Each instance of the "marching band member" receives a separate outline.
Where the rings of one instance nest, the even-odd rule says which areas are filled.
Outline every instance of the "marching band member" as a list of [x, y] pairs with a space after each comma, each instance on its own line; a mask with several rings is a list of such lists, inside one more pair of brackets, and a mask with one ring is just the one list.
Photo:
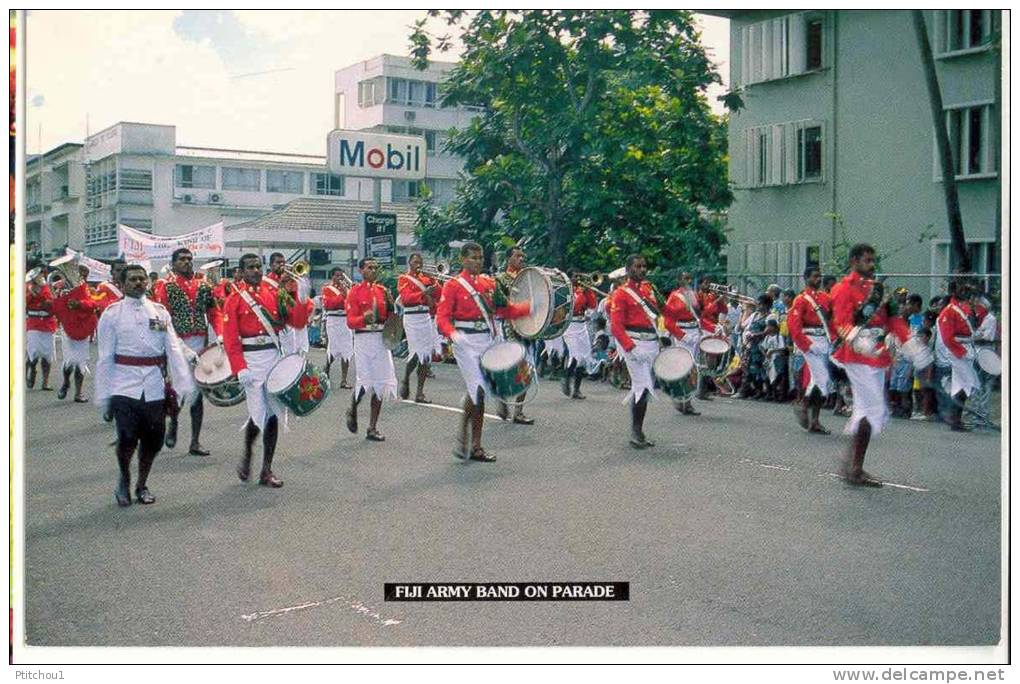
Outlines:
[[117, 429], [116, 453], [120, 472], [115, 498], [119, 506], [130, 506], [130, 465], [134, 450], [138, 447], [138, 475], [134, 496], [140, 504], [152, 504], [156, 500], [147, 487], [147, 481], [153, 462], [163, 443], [166, 403], [175, 401], [173, 395], [167, 397], [162, 368], [166, 369], [181, 400], [196, 392], [190, 368], [184, 357], [169, 314], [164, 307], [147, 299], [145, 293], [148, 279], [144, 267], [131, 265], [117, 271], [126, 297], [109, 305], [102, 315], [99, 326], [95, 403], [104, 415], [112, 415]]
[[[573, 284], [573, 301], [571, 322], [563, 335], [566, 351], [564, 374], [562, 388], [564, 395], [576, 399], [585, 399], [580, 390], [580, 385], [592, 358], [592, 349], [586, 322], [587, 315], [596, 308], [598, 303], [594, 291], [588, 288], [582, 287], [578, 280], [576, 271], [572, 269], [569, 274]], [[573, 376], [573, 390], [571, 393], [571, 380]]]
[[121, 282], [121, 273], [127, 265], [121, 258], [112, 262], [111, 267], [111, 280], [100, 282], [96, 289], [97, 303], [101, 313], [112, 304], [122, 299], [124, 295], [119, 288], [117, 284]]
[[49, 382], [51, 366], [55, 356], [55, 333], [57, 329], [57, 319], [53, 312], [54, 296], [45, 281], [45, 269], [39, 268], [35, 276], [26, 286], [26, 296], [25, 303], [27, 319], [26, 324], [26, 350], [27, 386], [30, 390], [35, 385], [37, 364], [41, 363], [42, 377], [41, 391], [52, 391]]
[[[513, 282], [524, 268], [526, 263], [526, 254], [522, 248], [514, 246], [507, 251], [505, 269], [496, 276], [496, 281], [505, 297], [510, 292]], [[530, 363], [535, 366], [535, 343], [530, 340], [526, 340], [517, 335], [507, 319], [503, 319], [497, 313], [497, 318], [501, 318], [501, 325], [497, 327], [497, 336], [502, 335], [504, 339], [518, 342], [524, 346]], [[531, 425], [535, 423], [534, 419], [523, 415], [523, 403], [526, 393], [515, 398], [512, 421], [514, 424]], [[497, 399], [497, 414], [503, 421], [507, 420], [510, 414], [509, 405], [504, 401]], [[562, 340], [558, 340], [558, 344], [562, 346]], [[547, 340], [546, 345], [553, 341]]]
[[282, 298], [287, 308], [301, 307], [306, 309], [305, 322], [298, 326], [292, 326], [289, 322], [280, 336], [281, 348], [283, 355], [296, 354], [307, 354], [309, 346], [307, 323], [311, 316], [314, 305], [308, 296], [309, 285], [303, 278], [299, 281], [288, 276], [285, 271], [286, 259], [282, 253], [275, 252], [270, 255], [269, 272], [263, 280], [270, 286], [278, 290], [278, 296]]
[[[480, 275], [483, 261], [482, 247], [478, 243], [468, 242], [461, 247], [460, 255], [463, 266], [461, 273], [445, 283], [437, 311], [437, 324], [441, 333], [451, 340], [455, 357], [468, 391], [463, 406], [464, 411], [454, 455], [459, 458], [492, 463], [497, 458], [486, 453], [481, 444], [481, 434], [483, 429], [485, 388], [480, 361], [482, 355], [496, 338], [496, 321], [492, 318], [495, 314], [507, 319], [527, 316], [530, 310], [530, 302], [514, 304], [507, 302], [502, 291], [497, 291], [495, 280]], [[471, 448], [469, 454], [467, 445], [469, 423], [471, 427]]]
[[819, 289], [821, 282], [821, 271], [815, 267], [809, 267], [804, 271], [805, 289], [795, 297], [788, 314], [787, 323], [790, 335], [796, 348], [801, 351], [809, 370], [809, 377], [803, 392], [803, 401], [796, 408], [799, 425], [811, 433], [830, 434], [822, 425], [819, 419], [821, 408], [825, 403], [832, 387], [829, 371], [829, 354], [832, 334], [828, 321], [831, 316], [832, 305], [829, 295]]
[[[722, 332], [719, 323], [719, 316], [727, 314], [727, 306], [725, 298], [721, 295], [711, 291], [709, 287], [714, 281], [709, 275], [703, 275], [699, 282], [699, 290], [696, 297], [696, 304], [699, 311], [701, 328], [700, 337], [717, 336]], [[701, 400], [711, 400], [709, 393], [709, 379], [703, 375], [699, 383], [697, 398]]]
[[888, 333], [894, 334], [901, 342], [906, 341], [909, 331], [906, 324], [882, 298], [884, 287], [872, 280], [875, 269], [875, 250], [870, 245], [861, 243], [853, 246], [849, 253], [850, 273], [833, 288], [831, 296], [834, 327], [843, 342], [833, 355], [833, 360], [844, 368], [850, 381], [853, 395], [853, 410], [844, 432], [855, 436], [848, 450], [843, 468], [847, 481], [854, 485], [881, 486], [881, 482], [863, 470], [863, 462], [872, 435], [879, 433], [888, 421], [889, 413], [885, 395], [885, 373], [891, 362], [891, 356], [882, 338]]
[[[195, 277], [192, 252], [186, 248], [179, 248], [171, 254], [171, 273], [154, 287], [153, 301], [160, 304], [170, 312], [175, 332], [183, 343], [186, 357], [194, 362], [207, 345], [209, 327], [218, 336], [222, 327], [221, 315], [210, 284]], [[204, 449], [199, 442], [204, 413], [204, 402], [201, 394], [197, 393], [190, 407], [191, 427], [191, 440], [188, 454], [199, 456], [208, 456], [210, 452]], [[178, 416], [176, 412], [170, 411], [170, 427], [166, 434], [166, 448], [173, 448], [177, 440]]]
[[611, 306], [611, 330], [622, 351], [631, 380], [631, 389], [623, 401], [629, 401], [631, 408], [631, 433], [630, 444], [637, 449], [655, 446], [644, 436], [643, 425], [649, 399], [654, 398], [653, 387], [652, 366], [659, 352], [658, 332], [656, 326], [659, 308], [659, 302], [651, 283], [645, 280], [647, 269], [645, 258], [634, 253], [627, 258], [627, 281], [613, 292], [613, 300]]
[[341, 361], [341, 371], [342, 375], [340, 388], [349, 390], [348, 377], [350, 361], [354, 353], [353, 334], [347, 323], [346, 300], [348, 294], [344, 270], [335, 266], [330, 272], [331, 282], [322, 289], [323, 312], [327, 337], [327, 363], [324, 371], [328, 376], [332, 362], [339, 357]]
[[439, 293], [438, 283], [426, 274], [422, 273], [423, 259], [420, 253], [415, 252], [408, 257], [408, 272], [399, 275], [397, 282], [398, 295], [403, 307], [403, 324], [408, 346], [408, 359], [400, 386], [400, 398], [407, 399], [410, 393], [409, 384], [411, 375], [417, 368], [417, 389], [414, 401], [421, 403], [430, 403], [425, 396], [424, 388], [435, 345], [435, 335], [433, 326], [432, 313], [436, 309]]
[[[668, 297], [663, 310], [664, 324], [673, 337], [675, 343], [689, 351], [696, 363], [700, 355], [699, 345], [701, 336], [696, 293], [690, 288], [691, 274], [683, 271], [678, 277], [678, 286]], [[686, 415], [701, 415], [693, 407], [691, 399], [675, 402], [676, 409]], [[700, 386], [701, 381], [700, 374], [696, 366], [690, 371], [694, 376], [693, 380]]]
[[382, 336], [383, 325], [390, 315], [395, 315], [389, 302], [391, 296], [384, 286], [377, 283], [378, 271], [378, 261], [368, 257], [360, 259], [359, 268], [364, 280], [351, 288], [346, 300], [347, 322], [354, 334], [354, 351], [356, 366], [356, 379], [351, 405], [347, 413], [347, 426], [350, 432], [357, 433], [357, 411], [359, 403], [366, 393], [371, 393], [370, 412], [370, 421], [366, 436], [367, 440], [381, 442], [386, 438], [376, 429], [384, 395], [389, 395], [397, 399], [397, 384], [391, 351], [384, 346]]
[[251, 253], [243, 255], [239, 262], [243, 275], [243, 283], [235, 287], [225, 303], [223, 314], [223, 344], [233, 372], [244, 387], [249, 418], [245, 426], [244, 453], [236, 472], [242, 481], [249, 480], [253, 443], [261, 430], [263, 434], [263, 461], [259, 484], [275, 488], [282, 487], [284, 483], [271, 471], [279, 430], [279, 416], [284, 415], [284, 410], [276, 398], [268, 393], [265, 385], [268, 374], [281, 357], [278, 335], [285, 325], [302, 326], [307, 324], [307, 308], [303, 306], [281, 307], [277, 287], [269, 285], [262, 276], [262, 266], [260, 256]]
[[948, 396], [957, 403], [950, 407], [949, 425], [953, 431], [968, 431], [962, 421], [963, 406], [969, 396], [982, 388], [975, 368], [976, 350], [974, 343], [975, 330], [978, 326], [976, 318], [970, 304], [971, 290], [969, 283], [960, 281], [952, 284], [949, 302], [940, 312], [937, 320], [935, 354], [937, 366], [951, 367], [950, 386]]
[[87, 400], [83, 394], [84, 375], [89, 371], [88, 364], [90, 353], [90, 340], [97, 327], [97, 305], [90, 293], [90, 289], [86, 281], [89, 270], [86, 266], [78, 264], [81, 281], [79, 285], [64, 292], [53, 302], [52, 309], [60, 323], [63, 331], [61, 341], [63, 360], [63, 383], [57, 394], [59, 399], [64, 399], [69, 391], [72, 372], [75, 380], [75, 402], [86, 404]]

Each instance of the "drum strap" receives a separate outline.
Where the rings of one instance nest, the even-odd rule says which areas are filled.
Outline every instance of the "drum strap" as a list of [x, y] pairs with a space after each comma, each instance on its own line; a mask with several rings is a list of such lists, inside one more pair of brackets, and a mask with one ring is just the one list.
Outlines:
[[260, 304], [257, 303], [245, 289], [237, 288], [236, 290], [242, 299], [259, 321], [263, 328], [271, 339], [276, 347], [280, 350], [280, 344], [278, 336]]
[[657, 329], [657, 316], [650, 307], [647, 302], [628, 285], [625, 285], [621, 287], [642, 309], [648, 319], [653, 329]]
[[111, 290], [113, 294], [119, 298], [123, 298], [124, 296], [120, 289], [115, 286], [112, 282], [107, 282], [103, 284], [107, 287], [107, 288]]
[[407, 273], [401, 275], [409, 280], [423, 292], [425, 292], [428, 290], [428, 286], [423, 283], [412, 275]]
[[969, 318], [958, 306], [954, 304], [950, 304], [949, 307], [955, 311], [967, 325], [971, 337], [975, 336], [974, 335], [974, 328], [971, 324]]
[[488, 328], [493, 337], [497, 336], [492, 321], [488, 307], [480, 295], [470, 283], [463, 276], [459, 276], [455, 279], [470, 295], [481, 312]]
[[831, 337], [827, 322], [823, 311], [814, 299], [805, 291], [801, 294], [813, 309], [821, 322], [823, 328], [827, 339], [831, 339]]

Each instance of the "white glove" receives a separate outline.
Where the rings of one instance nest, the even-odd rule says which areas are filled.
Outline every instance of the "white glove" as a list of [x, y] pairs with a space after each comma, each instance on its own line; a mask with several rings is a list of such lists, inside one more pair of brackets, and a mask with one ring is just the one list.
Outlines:
[[824, 355], [828, 353], [828, 350], [826, 346], [820, 342], [816, 341], [811, 342], [808, 352], [820, 355]]
[[255, 383], [255, 379], [253, 374], [248, 368], [244, 368], [237, 374], [238, 380], [244, 387], [252, 387]]
[[451, 342], [455, 344], [465, 344], [467, 337], [465, 333], [457, 331], [455, 331], [450, 337]]

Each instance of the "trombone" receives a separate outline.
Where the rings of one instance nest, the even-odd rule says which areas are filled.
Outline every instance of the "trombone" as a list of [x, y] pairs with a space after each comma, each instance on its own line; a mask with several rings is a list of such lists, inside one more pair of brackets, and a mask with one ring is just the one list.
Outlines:
[[592, 290], [606, 297], [610, 294], [598, 288], [607, 278], [601, 272], [592, 272], [590, 273], [575, 273], [574, 278], [578, 284], [583, 288]]
[[708, 286], [709, 291], [725, 296], [725, 297], [742, 305], [744, 304], [757, 305], [757, 300], [753, 297], [736, 292], [736, 286], [728, 286], [717, 283], [709, 283]]
[[443, 262], [433, 264], [423, 265], [421, 269], [422, 273], [441, 282], [445, 282], [455, 277], [449, 273], [449, 267]]
[[311, 271], [311, 266], [309, 262], [301, 259], [293, 264], [284, 264], [283, 269], [284, 273], [295, 279], [306, 278]]

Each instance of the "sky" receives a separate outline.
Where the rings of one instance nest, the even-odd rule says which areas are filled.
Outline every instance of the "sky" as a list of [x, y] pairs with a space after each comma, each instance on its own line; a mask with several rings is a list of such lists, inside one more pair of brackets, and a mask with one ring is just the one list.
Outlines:
[[[336, 70], [383, 53], [408, 55], [410, 25], [426, 15], [423, 10], [325, 11], [186, 10], [182, 11], [31, 11], [26, 19], [26, 145], [30, 155], [69, 142], [82, 142], [88, 129], [92, 134], [119, 121], [175, 125], [177, 145], [325, 155], [326, 137], [333, 122], [333, 75]], [[704, 43], [724, 80], [728, 82], [728, 21], [699, 15]], [[725, 91], [717, 87], [708, 93], [714, 109], [723, 111], [715, 97]], [[435, 20], [429, 25], [438, 33], [447, 32], [443, 24]], [[454, 53], [435, 58], [454, 61]]]

